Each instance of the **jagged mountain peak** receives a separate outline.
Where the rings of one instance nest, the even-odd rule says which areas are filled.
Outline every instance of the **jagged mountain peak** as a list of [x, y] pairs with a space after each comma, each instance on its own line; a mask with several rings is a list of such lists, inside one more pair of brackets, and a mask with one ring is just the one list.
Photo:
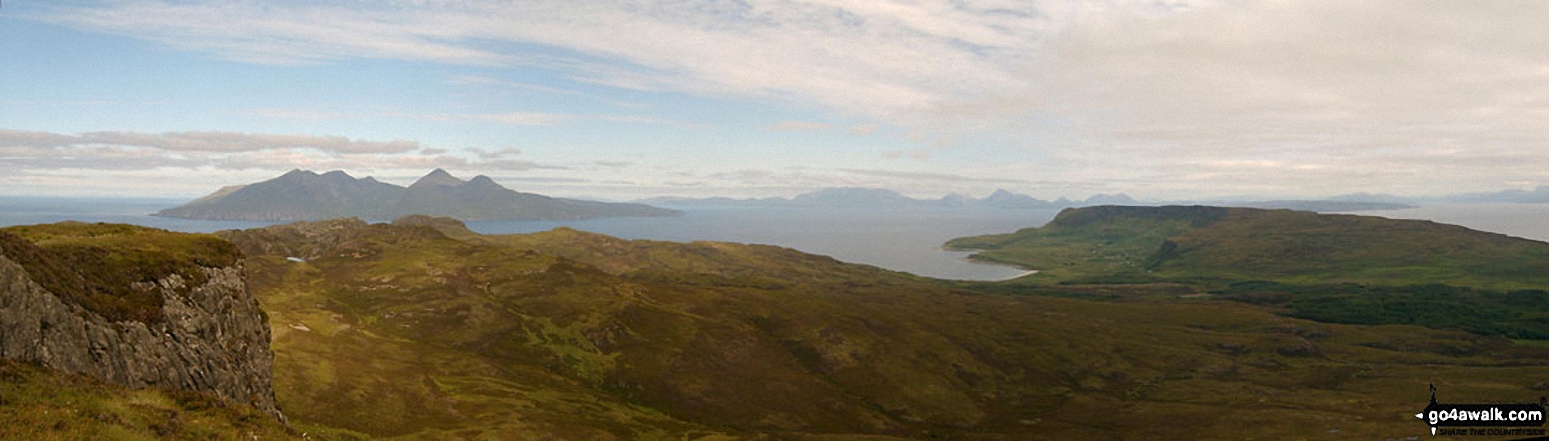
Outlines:
[[275, 220], [311, 220], [354, 216], [372, 219], [390, 219], [409, 214], [448, 216], [466, 220], [547, 220], [634, 216], [672, 216], [680, 212], [639, 204], [621, 204], [557, 198], [513, 191], [482, 175], [466, 182], [438, 167], [407, 188], [367, 177], [356, 179], [342, 171], [330, 171], [321, 176], [310, 171], [294, 170], [278, 178], [250, 185], [225, 189], [187, 204], [157, 212], [158, 216], [204, 219]]
[[1087, 198], [1084, 202], [1087, 204], [1134, 204], [1138, 202], [1128, 195], [1123, 193], [1117, 193], [1115, 194], [1095, 194]]
[[316, 173], [309, 170], [305, 170], [297, 168], [290, 171], [280, 176], [280, 178], [297, 178], [307, 176], [317, 176]]
[[472, 186], [483, 187], [496, 187], [505, 188], [497, 183], [490, 177], [483, 175], [479, 175], [466, 182]]
[[466, 182], [456, 177], [443, 169], [437, 168], [412, 184], [411, 187], [428, 185], [443, 186], [457, 186]]

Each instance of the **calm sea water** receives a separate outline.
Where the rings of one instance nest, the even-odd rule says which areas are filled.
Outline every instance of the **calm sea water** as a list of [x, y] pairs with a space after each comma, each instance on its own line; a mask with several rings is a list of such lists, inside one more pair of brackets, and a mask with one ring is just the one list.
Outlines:
[[1350, 214], [1371, 215], [1399, 219], [1419, 219], [1459, 225], [1478, 230], [1549, 242], [1549, 204], [1459, 204], [1455, 205], [1438, 205], [1396, 210], [1367, 211]]
[[[684, 242], [702, 240], [779, 245], [857, 263], [938, 278], [966, 280], [1002, 280], [1027, 273], [1016, 268], [967, 261], [968, 253], [942, 251], [939, 246], [954, 237], [1005, 232], [1045, 223], [1056, 215], [1056, 210], [919, 210], [899, 211], [749, 208], [745, 207], [693, 207], [684, 216], [665, 218], [624, 218], [571, 221], [491, 221], [467, 223], [472, 230], [486, 234], [531, 233], [562, 226], [629, 239], [646, 239]], [[211, 232], [219, 230], [253, 228], [277, 224], [272, 222], [194, 220], [153, 217], [149, 214], [187, 201], [167, 199], [109, 199], [0, 197], [0, 226], [52, 223], [67, 220], [134, 224], [185, 232]]]
[[816, 254], [828, 255], [844, 261], [860, 263], [937, 278], [965, 280], [1001, 280], [1023, 275], [1026, 271], [1010, 267], [973, 262], [966, 259], [969, 253], [944, 251], [940, 247], [946, 241], [956, 237], [1007, 232], [1026, 227], [1042, 225], [1053, 218], [1058, 210], [969, 210], [933, 209], [890, 211], [852, 209], [713, 207], [681, 208], [686, 215], [669, 218], [621, 218], [558, 222], [468, 222], [470, 229], [487, 234], [537, 232], [563, 226], [630, 239], [647, 239], [685, 242], [703, 240], [778, 245]]
[[[468, 222], [470, 229], [485, 234], [532, 233], [562, 226], [629, 239], [684, 241], [705, 240], [778, 245], [858, 263], [938, 278], [966, 280], [1000, 280], [1025, 274], [1021, 269], [966, 261], [967, 253], [942, 251], [941, 244], [954, 237], [1010, 232], [1020, 228], [1042, 225], [1054, 217], [1058, 210], [926, 209], [891, 211], [805, 208], [691, 207], [684, 216], [668, 218], [626, 218], [573, 221], [500, 221]], [[166, 199], [0, 198], [0, 226], [36, 224], [68, 220], [137, 224], [176, 231], [197, 232], [262, 227], [274, 222], [185, 220], [153, 217], [149, 214], [185, 201]], [[1373, 211], [1355, 213], [1405, 219], [1424, 219], [1549, 242], [1549, 204], [1472, 204], [1428, 206], [1401, 210]]]
[[0, 226], [26, 225], [67, 221], [120, 223], [146, 226], [184, 232], [211, 232], [227, 229], [244, 229], [273, 225], [277, 222], [224, 221], [197, 220], [151, 217], [151, 213], [188, 202], [184, 199], [84, 198], [0, 197]]

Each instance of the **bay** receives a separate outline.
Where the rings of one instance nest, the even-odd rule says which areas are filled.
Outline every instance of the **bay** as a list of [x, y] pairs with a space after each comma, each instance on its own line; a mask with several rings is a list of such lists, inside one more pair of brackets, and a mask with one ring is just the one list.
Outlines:
[[969, 252], [942, 251], [941, 245], [956, 237], [1009, 232], [1025, 227], [1042, 225], [1053, 218], [1057, 210], [1024, 210], [921, 208], [896, 210], [711, 206], [698, 206], [690, 208], [673, 207], [686, 211], [682, 216], [666, 218], [618, 218], [575, 221], [507, 221], [467, 222], [471, 230], [486, 234], [529, 233], [562, 226], [629, 239], [643, 239], [685, 242], [700, 240], [777, 245], [815, 254], [827, 255], [843, 261], [866, 264], [929, 277], [959, 280], [1004, 280], [1029, 273], [1019, 268], [968, 261]]
[[[686, 242], [702, 240], [777, 245], [847, 261], [930, 277], [960, 280], [1003, 280], [1028, 273], [1018, 268], [967, 261], [967, 252], [944, 251], [939, 246], [954, 237], [998, 233], [1044, 224], [1056, 214], [1057, 210], [990, 210], [928, 209], [888, 210], [727, 207], [687, 207], [683, 216], [656, 218], [618, 218], [569, 221], [468, 221], [469, 229], [484, 234], [530, 233], [565, 227], [623, 238]], [[0, 197], [0, 226], [25, 225], [68, 221], [124, 223], [184, 232], [212, 232], [220, 230], [256, 228], [285, 222], [195, 220], [155, 217], [149, 214], [186, 202], [178, 199], [155, 199]]]
[[1458, 225], [1478, 230], [1499, 233], [1517, 237], [1549, 242], [1549, 204], [1535, 203], [1481, 203], [1479, 204], [1454, 204], [1428, 205], [1405, 209], [1391, 210], [1364, 211], [1350, 214], [1371, 215], [1399, 219], [1412, 219], [1429, 220], [1441, 223]]
[[[939, 246], [955, 237], [1004, 233], [1045, 224], [1059, 212], [1053, 209], [967, 209], [963, 208], [841, 209], [798, 207], [695, 206], [678, 208], [687, 212], [683, 216], [660, 218], [621, 218], [568, 221], [468, 221], [470, 229], [483, 234], [530, 233], [565, 227], [624, 238], [687, 242], [702, 240], [777, 245], [842, 260], [930, 277], [959, 280], [1003, 280], [1028, 273], [1022, 269], [967, 261], [968, 252], [944, 251]], [[196, 220], [154, 217], [149, 214], [184, 202], [176, 199], [0, 197], [0, 226], [22, 225], [68, 221], [123, 223], [187, 232], [212, 232], [218, 230], [256, 228], [282, 222]], [[1549, 242], [1549, 204], [1458, 204], [1351, 213], [1402, 219], [1422, 219]]]

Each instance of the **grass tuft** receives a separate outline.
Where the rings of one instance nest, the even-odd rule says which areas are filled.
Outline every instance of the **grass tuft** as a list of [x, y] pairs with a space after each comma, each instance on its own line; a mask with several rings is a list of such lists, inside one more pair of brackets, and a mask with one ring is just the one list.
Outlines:
[[6, 257], [20, 264], [34, 281], [67, 303], [77, 305], [113, 321], [161, 322], [163, 297], [157, 290], [139, 284], [152, 283], [173, 275], [179, 275], [185, 283], [176, 289], [182, 294], [208, 280], [201, 267], [225, 267], [233, 265], [242, 257], [240, 251], [235, 245], [212, 235], [173, 233], [164, 230], [117, 224], [65, 222], [53, 224], [0, 228], [0, 246]]

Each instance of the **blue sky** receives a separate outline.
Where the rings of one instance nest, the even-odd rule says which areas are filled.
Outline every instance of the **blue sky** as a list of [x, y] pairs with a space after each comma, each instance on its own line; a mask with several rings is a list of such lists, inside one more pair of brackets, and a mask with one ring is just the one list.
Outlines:
[[126, 0], [101, 2], [4, 2], [0, 14], [0, 164], [12, 171], [0, 177], [0, 194], [197, 196], [224, 185], [264, 180], [294, 168], [347, 171], [404, 184], [438, 166], [465, 177], [484, 173], [515, 189], [558, 195], [624, 199], [661, 195], [785, 196], [833, 185], [886, 187], [924, 198], [958, 192], [980, 197], [999, 187], [1047, 198], [1121, 192], [1155, 200], [1240, 195], [1311, 197], [1360, 192], [1424, 195], [1549, 185], [1549, 56], [1539, 47], [1549, 36], [1540, 24], [1549, 11], [1541, 2], [1385, 2], [1047, 1], [822, 0], [519, 2], [213, 2]]

